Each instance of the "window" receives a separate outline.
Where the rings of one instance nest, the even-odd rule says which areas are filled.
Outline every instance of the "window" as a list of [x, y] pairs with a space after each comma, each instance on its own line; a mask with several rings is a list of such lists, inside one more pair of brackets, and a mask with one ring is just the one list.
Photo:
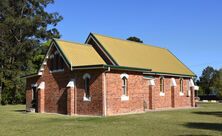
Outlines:
[[83, 75], [84, 83], [84, 87], [85, 91], [84, 89], [84, 94], [83, 101], [91, 101], [90, 92], [90, 78], [91, 78], [89, 74], [87, 73]]
[[63, 71], [64, 69], [64, 64], [63, 60], [58, 51], [55, 51], [50, 57], [50, 71], [55, 72]]
[[183, 79], [180, 79], [180, 93], [183, 93]]
[[85, 80], [85, 97], [88, 98], [90, 97], [90, 91], [89, 84], [90, 80], [89, 77], [86, 77]]
[[122, 79], [123, 84], [122, 85], [122, 90], [123, 88], [122, 92], [123, 90], [123, 95], [127, 96], [128, 95], [127, 88], [127, 78], [124, 76]]
[[121, 101], [128, 101], [129, 100], [128, 91], [128, 79], [129, 75], [125, 73], [121, 74], [120, 76], [122, 80], [122, 92]]
[[164, 93], [164, 78], [162, 76], [160, 79], [160, 92], [163, 93]]

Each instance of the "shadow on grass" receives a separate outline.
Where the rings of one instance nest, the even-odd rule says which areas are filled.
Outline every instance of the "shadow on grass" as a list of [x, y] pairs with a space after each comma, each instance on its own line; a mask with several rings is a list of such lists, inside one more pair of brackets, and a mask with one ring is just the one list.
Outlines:
[[14, 112], [25, 113], [26, 113], [26, 110], [13, 110]]
[[196, 122], [198, 123], [188, 123], [184, 125], [189, 128], [201, 129], [206, 130], [210, 130], [222, 132], [222, 124], [220, 123], [202, 123]]
[[194, 112], [192, 113], [203, 115], [212, 115], [220, 117], [222, 117], [222, 111], [216, 111], [212, 112]]

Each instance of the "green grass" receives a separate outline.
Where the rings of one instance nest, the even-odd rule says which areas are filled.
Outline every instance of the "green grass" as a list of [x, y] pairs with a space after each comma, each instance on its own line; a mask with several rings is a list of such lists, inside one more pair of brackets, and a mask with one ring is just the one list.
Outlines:
[[200, 108], [192, 109], [177, 110], [156, 112], [150, 112], [142, 114], [128, 115], [123, 116], [107, 117], [71, 117], [64, 115], [50, 114], [24, 113], [25, 105], [18, 105], [0, 106], [0, 136], [19, 136], [21, 135], [40, 136], [48, 135], [46, 136], [78, 136], [76, 135], [85, 136], [90, 136], [94, 135], [105, 136], [107, 135], [112, 136], [129, 136], [127, 135], [137, 136], [154, 135], [152, 136], [168, 135], [172, 136], [177, 135], [181, 136], [196, 135], [200, 136], [213, 135], [217, 136], [222, 134], [222, 104], [199, 104]]

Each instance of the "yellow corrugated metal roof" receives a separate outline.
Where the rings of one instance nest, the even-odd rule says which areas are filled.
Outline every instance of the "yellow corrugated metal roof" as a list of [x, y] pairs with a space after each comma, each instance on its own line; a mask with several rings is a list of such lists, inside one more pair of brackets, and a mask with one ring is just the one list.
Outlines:
[[135, 42], [113, 38], [97, 34], [93, 34], [94, 36], [118, 64], [118, 65], [123, 66], [142, 68], [148, 68], [152, 69], [152, 72], [169, 73], [174, 74], [178, 74], [189, 75], [194, 76], [195, 74], [188, 68], [167, 49], [148, 45], [143, 44]]
[[55, 40], [62, 52], [65, 56], [66, 58], [72, 66], [83, 66], [90, 65], [107, 64], [104, 61], [94, 49], [91, 45], [82, 44], [70, 42], [65, 41], [56, 39]]

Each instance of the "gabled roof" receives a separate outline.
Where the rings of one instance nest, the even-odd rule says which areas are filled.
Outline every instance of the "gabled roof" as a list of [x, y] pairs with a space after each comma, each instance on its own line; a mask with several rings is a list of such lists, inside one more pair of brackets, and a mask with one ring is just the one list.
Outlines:
[[105, 51], [109, 53], [114, 61], [120, 66], [134, 67], [141, 68], [147, 68], [152, 69], [153, 74], [154, 73], [160, 73], [184, 75], [195, 76], [195, 74], [187, 67], [175, 56], [168, 50], [167, 49], [153, 46], [139, 43], [110, 37], [105, 36], [97, 34], [91, 34], [99, 43], [105, 50]]
[[64, 55], [71, 67], [72, 66], [82, 66], [91, 65], [106, 64], [102, 58], [100, 56], [94, 49], [91, 45], [82, 44], [71, 42], [61, 40], [57, 39], [54, 39], [57, 45], [61, 51], [63, 55]]

